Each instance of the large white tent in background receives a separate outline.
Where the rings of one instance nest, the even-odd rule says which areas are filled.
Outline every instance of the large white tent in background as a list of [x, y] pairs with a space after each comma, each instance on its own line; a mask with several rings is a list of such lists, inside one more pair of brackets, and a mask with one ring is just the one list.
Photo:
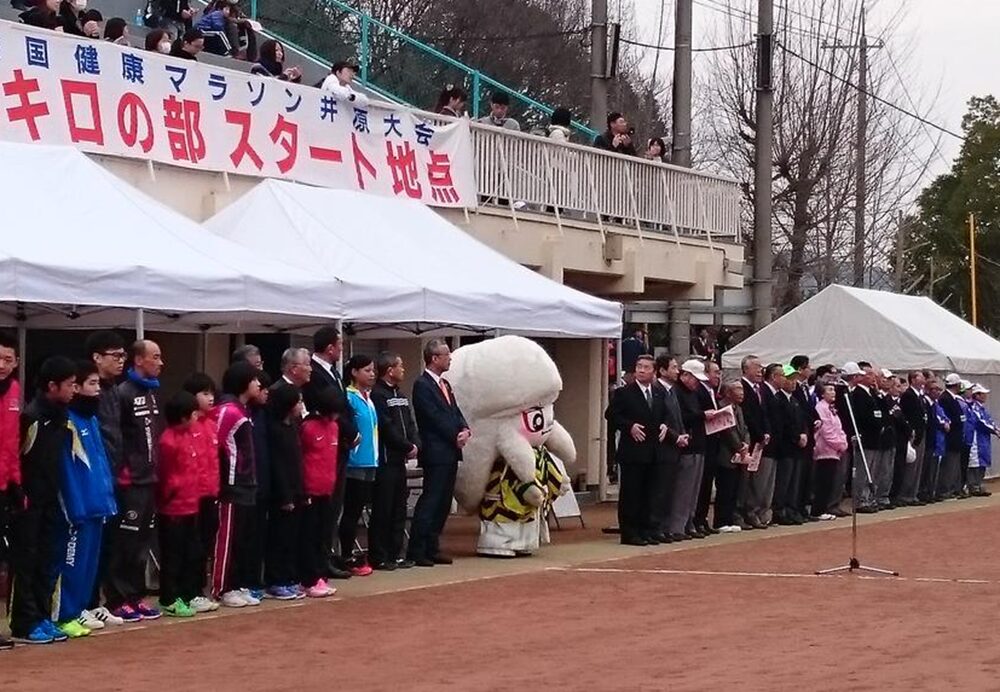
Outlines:
[[1000, 343], [926, 297], [910, 296], [880, 291], [832, 285], [723, 354], [723, 368], [738, 368], [742, 358], [750, 353], [760, 356], [764, 361], [786, 363], [794, 354], [807, 354], [814, 364], [831, 363], [838, 365], [861, 359], [895, 370], [928, 369], [939, 371], [953, 371], [971, 376], [1000, 376]]
[[440, 325], [488, 330], [493, 329], [538, 336], [619, 338], [621, 326], [621, 304], [593, 297], [551, 280], [494, 251], [421, 204], [413, 201], [380, 198], [357, 192], [313, 187], [267, 179], [203, 224], [218, 235], [301, 268], [307, 273], [338, 279], [343, 285], [345, 319], [352, 322], [421, 330]]
[[125, 183], [74, 148], [0, 142], [0, 208], [3, 216], [0, 249], [0, 322], [34, 328], [61, 328], [133, 325], [138, 308], [144, 311], [146, 327], [159, 329], [240, 331], [315, 324], [342, 317], [341, 284], [334, 278], [311, 275], [209, 233], [194, 222]]
[[[955, 372], [992, 390], [989, 407], [993, 417], [1000, 421], [1000, 342], [925, 297], [909, 296], [880, 291], [832, 285], [723, 354], [723, 368], [739, 369], [741, 359], [750, 354], [757, 355], [765, 362], [787, 363], [796, 354], [808, 355], [813, 366], [825, 363], [841, 366], [848, 361], [865, 360], [880, 368], [889, 368], [904, 377], [909, 370], [929, 369], [941, 373]], [[993, 459], [1000, 459], [1000, 443], [993, 441]], [[994, 464], [992, 474], [999, 468]]]

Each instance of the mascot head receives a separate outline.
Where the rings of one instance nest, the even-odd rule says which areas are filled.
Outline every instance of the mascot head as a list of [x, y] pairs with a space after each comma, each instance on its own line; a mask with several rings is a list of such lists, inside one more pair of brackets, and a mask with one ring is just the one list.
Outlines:
[[540, 345], [524, 337], [508, 335], [463, 347], [455, 351], [447, 378], [452, 385], [463, 412], [468, 419], [499, 418], [521, 415], [525, 437], [537, 436], [551, 429], [553, 418], [552, 406], [562, 389], [562, 381], [555, 363]]

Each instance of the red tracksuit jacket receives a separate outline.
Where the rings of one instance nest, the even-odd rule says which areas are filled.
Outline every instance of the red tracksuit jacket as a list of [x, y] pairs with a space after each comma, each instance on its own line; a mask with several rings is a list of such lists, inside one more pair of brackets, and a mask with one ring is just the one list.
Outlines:
[[188, 516], [198, 513], [200, 500], [202, 496], [200, 478], [203, 468], [200, 451], [203, 446], [198, 437], [195, 424], [186, 428], [175, 426], [168, 428], [161, 436], [159, 442], [159, 458], [157, 500], [158, 513], [170, 516]]
[[336, 480], [339, 426], [335, 420], [327, 420], [310, 416], [303, 421], [300, 430], [300, 435], [303, 458], [303, 488], [306, 496], [326, 496], [332, 494]]
[[192, 431], [198, 446], [199, 466], [199, 489], [201, 497], [217, 498], [220, 490], [220, 465], [218, 447], [218, 428], [213, 411], [212, 415], [201, 414], [200, 418], [192, 423]]
[[12, 379], [6, 392], [0, 395], [0, 492], [4, 491], [11, 485], [21, 485], [19, 420], [20, 416], [20, 397], [21, 391], [19, 382]]

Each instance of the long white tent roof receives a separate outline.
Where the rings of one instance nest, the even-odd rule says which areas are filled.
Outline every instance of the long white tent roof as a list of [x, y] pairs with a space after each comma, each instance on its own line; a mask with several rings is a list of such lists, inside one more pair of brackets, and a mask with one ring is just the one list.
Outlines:
[[340, 283], [334, 278], [315, 277], [219, 237], [124, 182], [74, 148], [0, 142], [0, 204], [3, 232], [0, 244], [0, 320], [20, 319], [28, 327], [62, 327], [131, 324], [136, 308], [145, 308], [147, 327], [174, 329], [219, 328], [227, 331], [257, 327], [293, 327], [341, 317]]
[[879, 367], [902, 370], [921, 369], [947, 370], [971, 375], [1000, 374], [1000, 342], [925, 297], [901, 295], [888, 292], [832, 285], [723, 354], [723, 367], [738, 368], [743, 357], [752, 354], [760, 356], [764, 361], [786, 363], [795, 354], [807, 354], [814, 364], [831, 363], [839, 366], [848, 361], [867, 360]]
[[476, 240], [422, 204], [409, 200], [387, 199], [352, 191], [319, 188], [267, 179], [205, 223], [206, 228], [224, 237], [315, 274], [340, 280], [344, 288], [345, 319], [357, 323], [386, 324], [454, 325], [482, 329], [498, 329], [532, 335], [617, 338], [621, 328], [621, 304], [599, 299], [563, 285], [522, 266]]

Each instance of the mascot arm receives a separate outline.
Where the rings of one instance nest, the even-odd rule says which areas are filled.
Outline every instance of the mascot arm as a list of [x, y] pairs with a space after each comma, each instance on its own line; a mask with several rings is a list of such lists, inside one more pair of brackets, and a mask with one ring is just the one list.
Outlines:
[[496, 444], [496, 431], [488, 425], [477, 427], [476, 432], [462, 450], [462, 461], [459, 466], [455, 488], [455, 498], [461, 508], [470, 513], [477, 512], [487, 486], [494, 461], [498, 455]]
[[[503, 421], [498, 434], [497, 449], [512, 471], [521, 482], [528, 484], [536, 484], [536, 457], [534, 447], [522, 436], [520, 416]], [[544, 491], [537, 486], [528, 490], [525, 495], [525, 500], [531, 505], [536, 507], [540, 506], [544, 500]]]
[[568, 431], [558, 422], [554, 421], [549, 435], [545, 443], [546, 448], [555, 456], [559, 458], [565, 466], [569, 467], [575, 464], [577, 456], [575, 445]]

